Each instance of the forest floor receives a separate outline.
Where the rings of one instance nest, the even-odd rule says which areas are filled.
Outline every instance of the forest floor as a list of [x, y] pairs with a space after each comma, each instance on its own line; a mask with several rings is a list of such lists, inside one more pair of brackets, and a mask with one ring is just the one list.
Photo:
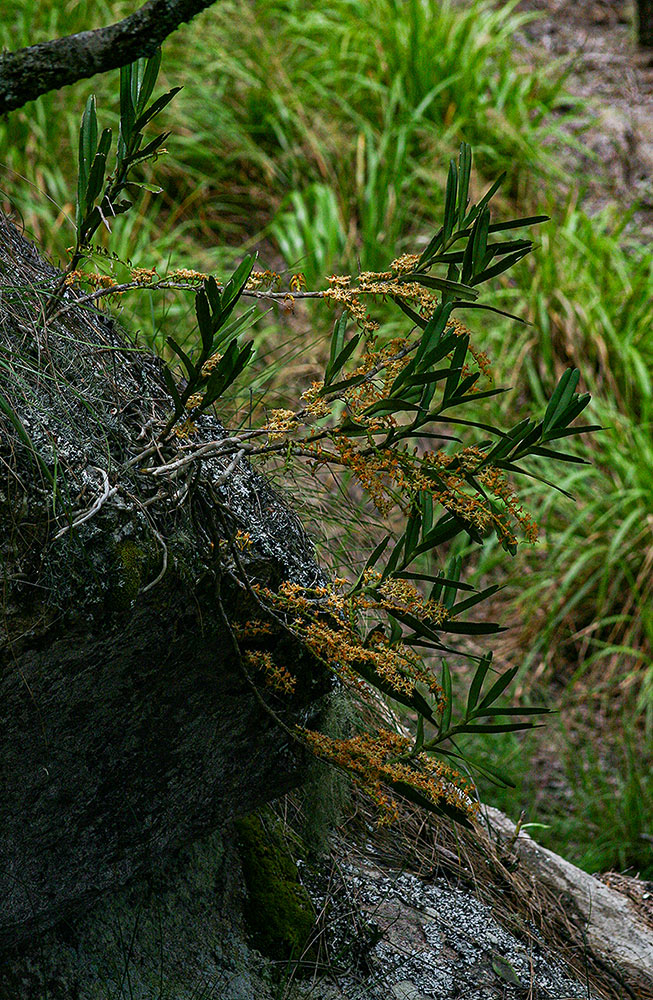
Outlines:
[[633, 20], [633, 4], [627, 0], [522, 0], [518, 10], [537, 13], [537, 18], [524, 27], [522, 40], [524, 57], [536, 64], [547, 58], [560, 59], [570, 67], [566, 90], [587, 102], [593, 117], [573, 124], [578, 142], [558, 151], [570, 175], [578, 177], [585, 210], [591, 215], [611, 205], [618, 205], [626, 209], [637, 203], [633, 221], [641, 237], [653, 237], [653, 51], [640, 50], [636, 47]]

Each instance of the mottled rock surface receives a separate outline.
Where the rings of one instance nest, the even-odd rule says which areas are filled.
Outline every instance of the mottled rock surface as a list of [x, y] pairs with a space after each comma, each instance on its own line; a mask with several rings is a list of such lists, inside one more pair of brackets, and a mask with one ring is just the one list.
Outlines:
[[[238, 833], [227, 828], [184, 851], [153, 876], [106, 898], [82, 920], [68, 921], [11, 957], [0, 970], [0, 1000], [46, 1000], [83, 1000], [285, 1000], [527, 1000], [599, 1000], [599, 996], [553, 952], [533, 927], [525, 926], [521, 936], [505, 929], [473, 887], [457, 885], [443, 876], [427, 880], [378, 862], [371, 837], [369, 858], [340, 841], [334, 863], [299, 863], [298, 889], [312, 901], [315, 929], [290, 960], [278, 952], [278, 941], [264, 955], [258, 949], [266, 940], [253, 937], [247, 914], [252, 902], [261, 907], [261, 895], [243, 877], [244, 860]], [[272, 898], [259, 919], [277, 925], [280, 910]], [[307, 933], [305, 915], [295, 922], [297, 932]], [[276, 839], [271, 835], [262, 849], [267, 858]]]
[[[162, 477], [151, 470], [227, 434], [215, 417], [202, 416], [193, 439], [157, 439], [171, 412], [159, 359], [133, 347], [108, 315], [75, 305], [75, 291], [66, 291], [61, 315], [48, 321], [43, 314], [58, 272], [0, 215], [0, 792], [0, 945], [9, 945], [75, 912], [144, 871], [158, 868], [176, 849], [289, 789], [300, 780], [303, 765], [291, 738], [264, 709], [245, 672], [228, 624], [261, 616], [242, 578], [273, 585], [286, 578], [307, 586], [321, 579], [311, 546], [294, 514], [244, 460], [224, 476], [231, 458], [201, 457]], [[330, 681], [285, 638], [273, 647], [281, 662], [291, 662], [299, 683], [292, 699], [265, 694], [288, 727], [314, 719]], [[234, 537], [239, 530], [250, 537], [238, 556], [243, 572], [235, 572]]]

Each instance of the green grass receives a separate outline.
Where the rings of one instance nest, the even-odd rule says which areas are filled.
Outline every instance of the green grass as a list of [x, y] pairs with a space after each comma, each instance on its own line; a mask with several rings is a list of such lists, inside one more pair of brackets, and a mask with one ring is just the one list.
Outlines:
[[[561, 721], [548, 721], [547, 741], [554, 746], [558, 763], [547, 777], [547, 787], [543, 788], [541, 778], [551, 764], [551, 750], [544, 754], [530, 733], [522, 737], [508, 734], [499, 738], [501, 765], [516, 787], [500, 789], [481, 778], [479, 788], [483, 802], [491, 802], [516, 820], [523, 809], [526, 828], [536, 840], [590, 873], [620, 871], [646, 879], [653, 878], [653, 852], [651, 846], [651, 817], [653, 813], [653, 774], [650, 767], [651, 745], [625, 715], [614, 720], [610, 730], [603, 729], [601, 742], [592, 731], [593, 721], [587, 712], [574, 715], [573, 731]], [[478, 760], [496, 764], [496, 755], [480, 744], [475, 752]]]
[[[546, 398], [565, 366], [578, 365], [595, 400], [593, 418], [607, 428], [581, 447], [593, 466], [573, 467], [559, 484], [576, 496], [575, 503], [530, 486], [526, 498], [543, 528], [540, 547], [522, 551], [509, 567], [500, 553], [511, 617], [525, 623], [521, 635], [524, 691], [535, 672], [549, 683], [549, 701], [598, 697], [608, 714], [614, 701], [627, 706], [653, 732], [653, 401], [653, 257], [627, 230], [623, 211], [591, 218], [568, 195], [578, 181], [565, 175], [556, 152], [566, 140], [560, 124], [575, 111], [566, 94], [563, 66], [534, 68], [521, 60], [516, 39], [526, 20], [515, 4], [457, 3], [446, 0], [335, 0], [327, 4], [295, 0], [238, 3], [223, 0], [173, 36], [164, 47], [162, 88], [184, 85], [160, 123], [172, 132], [154, 172], [164, 191], [115, 223], [109, 245], [122, 259], [164, 271], [170, 264], [223, 274], [246, 249], [259, 248], [263, 267], [304, 273], [310, 285], [321, 285], [325, 274], [350, 268], [383, 269], [398, 252], [421, 248], [440, 217], [447, 161], [462, 140], [472, 143], [479, 171], [472, 197], [505, 169], [506, 196], [521, 202], [528, 213], [548, 207], [553, 221], [538, 230], [539, 250], [495, 292], [494, 303], [525, 316], [529, 327], [467, 313], [479, 344], [495, 358], [498, 382], [515, 386], [526, 409]], [[12, 205], [30, 232], [57, 260], [73, 242], [77, 131], [86, 96], [96, 91], [101, 124], [117, 127], [117, 73], [46, 95], [0, 123], [1, 203]], [[282, 405], [288, 381], [310, 376], [314, 347], [331, 327], [332, 314], [321, 305], [291, 317], [273, 311], [261, 319], [254, 334], [260, 357], [251, 393], [255, 404], [264, 390]], [[628, 815], [638, 816], [638, 787], [651, 817], [651, 785], [643, 785], [651, 750], [601, 759], [602, 787], [586, 726], [586, 770], [569, 770], [569, 824], [552, 823], [549, 844], [572, 853], [581, 842], [592, 789], [608, 809], [613, 782], [625, 782]], [[109, 22], [132, 8], [127, 2], [65, 3], [5, 0], [0, 45], [9, 48]], [[192, 303], [186, 296], [147, 292], [121, 300], [124, 321], [159, 350], [171, 328], [181, 344], [193, 344]], [[490, 551], [478, 571], [497, 572], [498, 554]], [[307, 513], [317, 523], [337, 501]], [[627, 835], [614, 818], [614, 847]], [[232, 406], [246, 410], [250, 400], [245, 390]]]

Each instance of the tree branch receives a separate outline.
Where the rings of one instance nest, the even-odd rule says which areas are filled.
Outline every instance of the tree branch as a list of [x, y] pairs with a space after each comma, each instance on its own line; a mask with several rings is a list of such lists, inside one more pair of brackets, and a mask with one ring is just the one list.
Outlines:
[[203, 10], [213, 5], [216, 0], [149, 0], [140, 9], [117, 23], [100, 29], [83, 32], [0, 55], [0, 115], [16, 109], [47, 92], [128, 64], [141, 57], [150, 56], [169, 34]]

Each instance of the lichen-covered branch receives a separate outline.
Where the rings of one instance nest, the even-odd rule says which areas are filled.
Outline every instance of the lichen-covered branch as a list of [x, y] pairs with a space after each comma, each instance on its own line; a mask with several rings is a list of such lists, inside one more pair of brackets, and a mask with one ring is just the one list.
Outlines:
[[151, 56], [164, 40], [182, 24], [213, 4], [216, 0], [148, 0], [139, 10], [120, 21], [100, 29], [86, 31], [0, 55], [0, 115], [19, 108], [47, 92], [128, 64], [142, 57]]

